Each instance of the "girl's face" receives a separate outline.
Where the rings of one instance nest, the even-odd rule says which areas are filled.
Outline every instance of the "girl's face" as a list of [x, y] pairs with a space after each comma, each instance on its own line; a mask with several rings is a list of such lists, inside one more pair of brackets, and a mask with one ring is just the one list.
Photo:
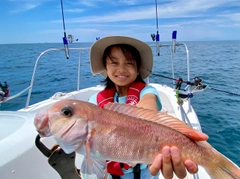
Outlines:
[[131, 59], [126, 59], [126, 58], [122, 51], [120, 47], [117, 47], [115, 46], [111, 48], [110, 54], [106, 59], [106, 68], [107, 74], [110, 79], [116, 86], [121, 86], [124, 88], [128, 89], [128, 88], [132, 82], [134, 82], [137, 77], [137, 76], [139, 73], [137, 69], [136, 61]]

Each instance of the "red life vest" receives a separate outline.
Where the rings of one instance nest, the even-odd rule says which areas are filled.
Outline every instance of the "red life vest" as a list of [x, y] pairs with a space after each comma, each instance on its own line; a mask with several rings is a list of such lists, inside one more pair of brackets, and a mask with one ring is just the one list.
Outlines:
[[[133, 82], [135, 83], [131, 84], [129, 88], [127, 93], [126, 104], [136, 105], [139, 102], [140, 98], [140, 93], [142, 89], [146, 86], [146, 84], [142, 82]], [[115, 92], [116, 92], [114, 88], [109, 88], [111, 89], [105, 89], [97, 94], [97, 105], [103, 108], [104, 105], [110, 102], [114, 102], [114, 96]], [[121, 167], [121, 164], [119, 162], [107, 161], [107, 172], [111, 174], [120, 176], [124, 175], [122, 169], [123, 167], [126, 171], [127, 170], [131, 167], [127, 164], [123, 164]]]
[[[146, 84], [141, 82], [133, 82], [135, 83], [131, 84], [129, 88], [127, 93], [126, 104], [136, 105], [139, 102], [140, 98], [140, 93], [142, 89], [146, 86]], [[110, 102], [114, 102], [114, 96], [115, 92], [116, 92], [114, 88], [109, 88], [111, 89], [105, 89], [97, 94], [97, 105], [103, 108], [104, 105]]]

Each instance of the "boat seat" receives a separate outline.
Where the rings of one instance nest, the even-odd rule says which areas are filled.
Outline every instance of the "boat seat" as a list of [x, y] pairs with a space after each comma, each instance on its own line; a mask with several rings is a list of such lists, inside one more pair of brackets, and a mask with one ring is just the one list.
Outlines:
[[48, 157], [48, 162], [58, 173], [61, 177], [61, 179], [82, 179], [80, 172], [81, 171], [77, 169], [75, 165], [75, 158], [76, 154], [77, 153], [73, 152], [69, 154], [65, 153], [58, 145], [53, 146], [51, 150], [50, 150], [40, 141], [40, 137], [38, 134], [35, 140], [35, 144], [40, 151], [47, 157]]

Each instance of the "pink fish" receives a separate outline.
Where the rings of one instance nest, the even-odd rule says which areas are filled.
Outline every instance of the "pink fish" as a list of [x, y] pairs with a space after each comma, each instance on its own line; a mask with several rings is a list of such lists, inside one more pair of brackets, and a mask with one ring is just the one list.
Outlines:
[[134, 165], [138, 163], [151, 164], [156, 156], [159, 154], [165, 145], [178, 147], [182, 154], [183, 160], [190, 159], [205, 169], [212, 179], [240, 179], [240, 171], [239, 167], [217, 151], [208, 143], [202, 140], [202, 136], [193, 129], [178, 119], [164, 113], [154, 111], [123, 104], [113, 103], [108, 103], [103, 109], [93, 104], [87, 102], [75, 100], [63, 100], [55, 104], [45, 111], [38, 113], [35, 118], [34, 123], [39, 134], [44, 137], [53, 135], [56, 140], [66, 153], [70, 153], [74, 151], [84, 154], [85, 158], [81, 169], [81, 173], [96, 174], [98, 178], [103, 178], [103, 170], [106, 160], [117, 161]]

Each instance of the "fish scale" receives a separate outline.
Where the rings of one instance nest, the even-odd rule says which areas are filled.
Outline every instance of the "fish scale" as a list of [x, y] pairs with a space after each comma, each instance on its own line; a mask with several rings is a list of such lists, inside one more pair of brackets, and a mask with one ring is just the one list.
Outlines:
[[[114, 116], [118, 114], [114, 113], [113, 112], [112, 117], [118, 121], [110, 126], [105, 126], [105, 129], [99, 123], [106, 123], [104, 122], [93, 122], [92, 126], [95, 131], [90, 141], [93, 153], [97, 152], [101, 154], [103, 158], [108, 157], [109, 160], [117, 161], [121, 159], [130, 163], [134, 161], [138, 163], [143, 161], [148, 164], [151, 164], [156, 156], [162, 149], [166, 145], [175, 146], [179, 146], [181, 148], [187, 144], [189, 144], [190, 139], [184, 136], [178, 132], [164, 126], [160, 126], [150, 121], [144, 121], [141, 119], [134, 119], [130, 122], [126, 123], [129, 118], [124, 116], [120, 119], [118, 117], [122, 115]], [[102, 144], [102, 141], [106, 140], [106, 134], [105, 130], [111, 136], [111, 141]], [[98, 120], [110, 120], [106, 117], [110, 115], [108, 113], [107, 116], [102, 115]], [[173, 141], [178, 141], [181, 140], [181, 144], [174, 143]], [[101, 146], [106, 144], [105, 151]], [[171, 136], [171, 141], [167, 136]], [[193, 142], [192, 147], [196, 147]], [[120, 123], [122, 125], [115, 126]], [[183, 157], [186, 154], [182, 153]], [[132, 150], [134, 152], [128, 152]], [[91, 124], [91, 118], [90, 121]]]

